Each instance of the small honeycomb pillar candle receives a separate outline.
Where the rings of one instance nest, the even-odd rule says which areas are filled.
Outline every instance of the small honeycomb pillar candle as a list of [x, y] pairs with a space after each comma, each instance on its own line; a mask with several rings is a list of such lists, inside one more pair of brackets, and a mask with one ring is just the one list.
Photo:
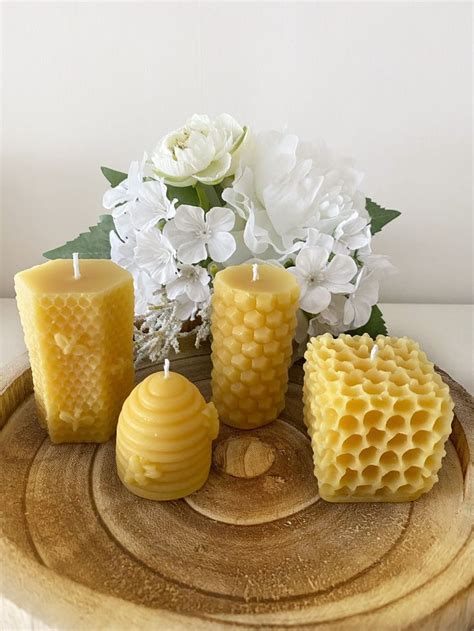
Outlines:
[[288, 369], [292, 351], [292, 342], [295, 330], [299, 295], [299, 288], [294, 276], [282, 268], [269, 265], [241, 265], [220, 270], [215, 279], [212, 303], [212, 386], [213, 396], [221, 421], [237, 428], [249, 429], [261, 426], [275, 420], [284, 407], [288, 380]]
[[445, 451], [445, 443], [450, 433], [454, 407], [448, 389], [417, 343], [409, 339], [378, 336], [375, 343], [368, 335], [358, 336], [341, 335], [335, 340], [329, 333], [310, 340], [305, 357], [304, 406], [305, 422], [312, 440], [315, 468], [321, 498], [333, 502], [393, 502], [412, 501], [430, 490], [435, 483]]
[[73, 264], [72, 260], [54, 260], [19, 273], [15, 277], [17, 301], [29, 355], [40, 423], [46, 428], [52, 441], [56, 443], [71, 442], [105, 442], [113, 434], [123, 402], [133, 387], [134, 379], [133, 356], [133, 323], [134, 311], [133, 280], [130, 273], [108, 260], [82, 260], [79, 264], [76, 256]]
[[170, 372], [166, 361], [165, 370], [151, 375], [135, 388], [125, 402], [118, 422], [116, 445], [116, 461], [119, 478], [129, 491], [139, 496], [153, 500], [173, 500], [187, 496], [202, 487], [208, 478], [211, 463], [212, 441], [217, 437], [219, 426], [217, 411], [212, 403], [206, 403], [196, 386], [180, 374]]

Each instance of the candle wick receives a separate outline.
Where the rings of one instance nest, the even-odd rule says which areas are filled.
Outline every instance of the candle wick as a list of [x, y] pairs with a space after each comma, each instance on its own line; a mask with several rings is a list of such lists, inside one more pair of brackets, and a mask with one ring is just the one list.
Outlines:
[[259, 275], [258, 264], [256, 263], [252, 265], [252, 281], [254, 282], [258, 280], [259, 280]]
[[374, 361], [378, 354], [379, 350], [379, 348], [377, 344], [375, 343], [371, 350], [370, 355], [370, 360], [373, 361]]
[[73, 262], [74, 278], [77, 279], [81, 278], [81, 276], [79, 264], [79, 253], [75, 252], [73, 254]]
[[164, 361], [164, 378], [167, 379], [169, 378], [170, 364], [170, 362], [168, 358], [167, 357]]

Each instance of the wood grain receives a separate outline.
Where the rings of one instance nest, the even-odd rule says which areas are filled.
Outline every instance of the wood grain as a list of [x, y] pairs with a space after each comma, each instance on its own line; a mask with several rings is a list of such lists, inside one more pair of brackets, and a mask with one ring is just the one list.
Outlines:
[[[474, 407], [472, 396], [443, 373], [456, 404], [456, 418], [439, 482], [431, 492], [413, 504], [330, 504], [320, 501], [312, 472], [311, 449], [302, 423], [301, 366], [291, 368], [287, 406], [277, 422], [249, 433], [223, 426], [216, 442], [210, 480], [202, 489], [185, 500], [157, 504], [131, 495], [120, 483], [115, 472], [113, 440], [103, 445], [52, 445], [37, 421], [27, 365], [20, 370], [18, 365], [2, 387], [0, 407], [5, 423], [0, 435], [0, 499], [3, 509], [0, 527], [0, 554], [4, 567], [3, 590], [6, 596], [50, 625], [66, 629], [206, 629], [245, 628], [390, 629], [468, 629], [473, 622], [472, 468]], [[174, 357], [172, 368], [193, 380], [207, 398], [210, 394], [210, 361], [207, 348]], [[136, 374], [139, 380], [157, 368], [144, 368]]]

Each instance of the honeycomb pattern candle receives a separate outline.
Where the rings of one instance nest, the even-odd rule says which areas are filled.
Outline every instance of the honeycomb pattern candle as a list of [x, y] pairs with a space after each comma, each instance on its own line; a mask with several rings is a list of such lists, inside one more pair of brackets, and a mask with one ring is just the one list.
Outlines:
[[54, 260], [19, 273], [15, 277], [17, 301], [31, 364], [38, 412], [40, 423], [46, 427], [53, 442], [105, 442], [114, 432], [122, 404], [132, 389], [134, 380], [133, 357], [133, 278], [127, 271], [108, 260], [84, 260], [79, 262], [76, 254], [73, 260]]
[[211, 463], [212, 441], [218, 435], [219, 423], [216, 409], [212, 403], [206, 403], [196, 386], [180, 374], [169, 371], [169, 363], [166, 359], [163, 372], [153, 373], [134, 389], [124, 404], [117, 427], [116, 456], [118, 474], [125, 487], [136, 495], [153, 500], [172, 500], [182, 498], [201, 488], [208, 478]]
[[368, 335], [358, 336], [341, 335], [335, 340], [329, 333], [310, 340], [306, 354], [304, 392], [305, 420], [313, 444], [315, 469], [321, 497], [331, 502], [381, 501], [390, 502], [411, 501], [430, 490], [437, 480], [453, 416], [453, 404], [448, 389], [417, 344], [409, 339], [378, 336], [375, 344]]
[[215, 278], [212, 302], [212, 386], [213, 396], [221, 421], [237, 428], [249, 429], [261, 426], [275, 420], [284, 407], [288, 380], [288, 369], [292, 351], [292, 341], [295, 329], [299, 295], [299, 288], [294, 276], [282, 268], [264, 264], [229, 267], [219, 272]]

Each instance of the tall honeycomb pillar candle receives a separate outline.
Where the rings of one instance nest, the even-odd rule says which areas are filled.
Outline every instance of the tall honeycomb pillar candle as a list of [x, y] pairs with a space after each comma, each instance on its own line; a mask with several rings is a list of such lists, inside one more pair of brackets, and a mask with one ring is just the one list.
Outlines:
[[217, 408], [221, 421], [237, 428], [249, 429], [261, 426], [275, 420], [284, 407], [288, 381], [288, 371], [292, 350], [299, 296], [299, 288], [295, 277], [283, 268], [262, 264], [229, 267], [219, 272], [215, 278], [212, 302], [212, 384], [213, 400]]
[[125, 402], [118, 422], [116, 444], [116, 461], [119, 478], [129, 491], [144, 498], [155, 500], [172, 500], [182, 498], [201, 488], [208, 478], [211, 463], [212, 441], [217, 437], [219, 426], [217, 411], [212, 403], [206, 403], [196, 386], [182, 375], [169, 371], [169, 363], [166, 359], [164, 371], [152, 374], [135, 388]]
[[329, 333], [310, 340], [305, 356], [304, 413], [314, 452], [315, 473], [318, 479], [320, 496], [330, 502], [398, 502], [414, 500], [431, 489], [437, 480], [453, 417], [453, 404], [447, 387], [417, 343], [410, 339], [378, 336], [375, 343], [367, 334], [360, 336], [341, 335], [335, 340]]
[[54, 260], [19, 273], [14, 277], [17, 301], [29, 356], [40, 423], [46, 428], [53, 442], [105, 442], [113, 434], [123, 402], [133, 387], [134, 379], [133, 356], [133, 322], [134, 312], [133, 279], [129, 272], [107, 260], [79, 260], [75, 254], [74, 260]]

